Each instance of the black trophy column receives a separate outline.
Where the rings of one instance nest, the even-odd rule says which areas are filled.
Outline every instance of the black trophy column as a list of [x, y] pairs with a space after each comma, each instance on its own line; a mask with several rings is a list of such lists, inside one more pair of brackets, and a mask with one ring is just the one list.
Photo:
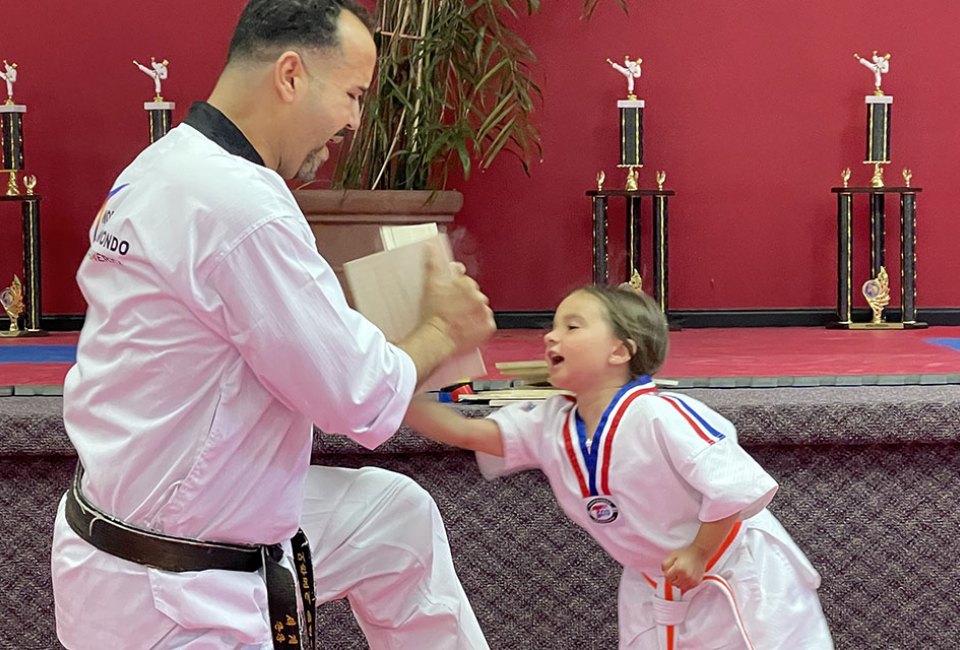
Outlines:
[[25, 319], [25, 327], [27, 331], [37, 332], [41, 329], [40, 232], [39, 203], [40, 196], [22, 198], [22, 222], [24, 273]]
[[0, 123], [2, 127], [2, 170], [7, 171], [23, 170], [24, 165], [24, 157], [22, 145], [22, 112], [10, 111], [12, 112], [0, 112]]
[[881, 192], [870, 192], [870, 215], [869, 219], [870, 233], [870, 277], [875, 278], [879, 275], [880, 267], [885, 266], [885, 239], [884, 235], [885, 225], [885, 195]]
[[619, 100], [618, 105], [620, 116], [620, 167], [643, 167], [643, 109], [645, 104], [644, 100]]
[[149, 136], [149, 140], [151, 144], [163, 137], [171, 129], [173, 111], [176, 106], [174, 102], [163, 101], [159, 96], [155, 101], [144, 103], [144, 108], [148, 116]]
[[653, 249], [654, 281], [654, 296], [665, 315], [668, 310], [668, 239], [667, 235], [668, 223], [668, 197], [664, 195], [654, 195], [653, 231], [654, 243]]
[[838, 319], [840, 324], [848, 324], [852, 322], [852, 199], [852, 194], [840, 192], [838, 196]]
[[641, 196], [627, 196], [626, 233], [627, 257], [625, 273], [625, 281], [630, 282], [634, 268], [639, 272], [641, 252]]
[[902, 323], [914, 323], [916, 319], [916, 195], [912, 193], [902, 193], [901, 198], [901, 287]]
[[149, 117], [150, 143], [154, 143], [168, 132], [171, 126], [171, 111], [167, 110], [148, 110]]
[[867, 118], [866, 156], [864, 163], [890, 163], [890, 124], [892, 101], [892, 96], [867, 96]]
[[592, 197], [593, 209], [593, 283], [599, 285], [605, 285], [607, 280], [607, 197], [603, 195], [596, 195]]

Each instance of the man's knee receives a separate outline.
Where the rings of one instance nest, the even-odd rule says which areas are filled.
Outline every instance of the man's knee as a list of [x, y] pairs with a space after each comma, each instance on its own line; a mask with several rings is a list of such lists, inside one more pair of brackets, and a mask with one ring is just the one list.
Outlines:
[[384, 507], [392, 512], [403, 514], [413, 517], [436, 513], [436, 505], [431, 495], [413, 479], [403, 474], [379, 468], [363, 468], [358, 479], [363, 482], [372, 483], [377, 493], [383, 496], [385, 500]]

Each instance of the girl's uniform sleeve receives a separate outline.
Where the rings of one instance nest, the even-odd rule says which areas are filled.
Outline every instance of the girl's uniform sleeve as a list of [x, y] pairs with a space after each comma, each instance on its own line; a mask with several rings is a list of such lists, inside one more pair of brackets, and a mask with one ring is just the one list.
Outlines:
[[671, 394], [662, 394], [663, 403], [657, 417], [657, 438], [675, 469], [690, 486], [702, 496], [699, 518], [702, 522], [718, 521], [740, 511], [743, 519], [752, 517], [768, 505], [778, 489], [778, 483], [738, 444], [734, 425], [701, 403], [690, 398]]
[[498, 425], [502, 439], [504, 455], [499, 457], [481, 452], [476, 453], [479, 468], [482, 475], [489, 480], [521, 471], [540, 467], [540, 447], [544, 437], [545, 424], [558, 405], [555, 397], [541, 402], [525, 402], [504, 406], [487, 417]]

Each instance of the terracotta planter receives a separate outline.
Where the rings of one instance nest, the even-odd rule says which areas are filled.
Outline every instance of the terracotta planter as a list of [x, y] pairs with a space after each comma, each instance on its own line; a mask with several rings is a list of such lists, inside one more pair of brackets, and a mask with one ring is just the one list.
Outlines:
[[401, 225], [434, 222], [444, 232], [464, 203], [462, 193], [455, 191], [379, 190], [298, 190], [293, 192], [316, 238], [319, 252], [332, 266], [343, 287], [342, 268], [344, 262], [382, 250], [379, 232], [380, 225]]

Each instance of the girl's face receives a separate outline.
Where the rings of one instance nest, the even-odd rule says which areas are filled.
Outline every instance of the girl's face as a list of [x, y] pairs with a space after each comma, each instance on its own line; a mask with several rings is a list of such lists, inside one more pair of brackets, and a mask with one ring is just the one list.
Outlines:
[[545, 335], [545, 359], [548, 365], [551, 384], [557, 387], [579, 393], [603, 383], [610, 377], [619, 380], [624, 371], [622, 356], [624, 345], [615, 335], [609, 323], [605, 305], [600, 299], [584, 291], [576, 291], [561, 302], [556, 311], [552, 330]]

